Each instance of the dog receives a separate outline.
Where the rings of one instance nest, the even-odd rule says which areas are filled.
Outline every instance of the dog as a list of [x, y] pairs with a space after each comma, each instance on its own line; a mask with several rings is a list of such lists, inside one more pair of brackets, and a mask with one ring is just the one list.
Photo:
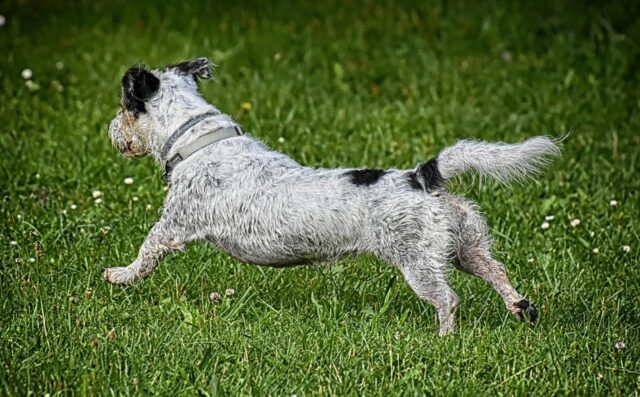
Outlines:
[[232, 118], [207, 102], [198, 91], [198, 80], [212, 78], [212, 65], [207, 58], [199, 58], [153, 70], [139, 66], [131, 67], [122, 78], [121, 108], [109, 125], [109, 135], [114, 146], [126, 157], [136, 157], [150, 154], [163, 167], [169, 188], [159, 221], [152, 227], [132, 264], [103, 270], [103, 278], [111, 284], [130, 284], [149, 275], [165, 256], [196, 240], [208, 240], [218, 248], [241, 261], [259, 265], [282, 267], [335, 261], [346, 256], [362, 253], [372, 254], [398, 268], [414, 292], [437, 309], [440, 336], [454, 332], [454, 315], [459, 299], [447, 282], [448, 270], [453, 267], [482, 278], [500, 294], [508, 310], [518, 318], [535, 323], [538, 316], [537, 308], [514, 289], [502, 264], [493, 257], [488, 226], [475, 203], [447, 192], [445, 182], [459, 175], [472, 171], [483, 177], [491, 177], [504, 184], [530, 179], [553, 157], [561, 154], [555, 139], [539, 136], [514, 144], [462, 140], [444, 149], [434, 158], [411, 169], [320, 169], [303, 166], [284, 154], [275, 151], [244, 132]]

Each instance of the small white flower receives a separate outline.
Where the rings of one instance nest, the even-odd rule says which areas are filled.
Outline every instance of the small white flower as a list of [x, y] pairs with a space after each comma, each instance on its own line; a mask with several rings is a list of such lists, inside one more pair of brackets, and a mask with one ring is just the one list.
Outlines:
[[545, 221], [550, 221], [554, 220], [555, 216], [554, 218], [554, 215], [547, 215], [549, 216], [545, 216]]
[[133, 184], [134, 183], [134, 179], [131, 177], [128, 177], [124, 178], [124, 184], [129, 185]]
[[620, 340], [622, 341], [618, 341], [614, 346], [615, 348], [621, 350], [619, 349], [624, 349], [626, 346], [626, 342], [625, 344], [624, 340]]
[[70, 207], [70, 209], [74, 210], [77, 209], [77, 205], [75, 204], [71, 204]]
[[595, 232], [593, 231], [590, 232], [590, 237], [594, 237], [595, 236]]
[[132, 199], [133, 202], [135, 202], [139, 201], [139, 198], [137, 196], [133, 196]]
[[164, 191], [168, 191], [169, 189], [169, 187], [168, 186], [164, 186], [163, 189]]
[[29, 258], [29, 262], [34, 263], [36, 261], [35, 258], [31, 257]]
[[40, 85], [31, 80], [26, 80], [25, 85], [30, 91], [37, 91], [40, 89]]
[[145, 208], [148, 210], [151, 210], [152, 208], [151, 204], [147, 204]]
[[9, 245], [10, 244], [12, 246], [17, 246], [18, 244], [18, 242], [14, 240], [15, 241], [10, 241]]
[[57, 61], [55, 65], [56, 69], [61, 70], [63, 69], [65, 65], [64, 64], [62, 61]]
[[285, 138], [283, 137], [279, 137], [278, 140], [279, 143], [281, 144], [285, 143]]
[[40, 174], [38, 173], [36, 173], [35, 176], [36, 179], [40, 179]]
[[103, 200], [101, 199], [103, 198], [96, 198], [98, 199], [94, 199], [96, 200], [94, 201], [96, 205], [97, 205], [101, 204]]
[[618, 202], [616, 200], [612, 199], [609, 204], [610, 204], [610, 206], [614, 207], [618, 205]]
[[543, 222], [540, 227], [544, 230], [548, 229], [550, 226], [551, 225], [547, 222]]
[[528, 258], [527, 262], [529, 263], [533, 263], [534, 262], [534, 258]]
[[23, 262], [22, 258], [18, 257], [19, 258], [15, 258], [15, 263], [21, 263]]
[[217, 292], [214, 291], [209, 294], [209, 299], [212, 301], [219, 301], [221, 299], [221, 295]]
[[628, 245], [623, 245], [622, 248], [623, 252], [628, 253], [631, 251], [631, 247]]
[[2, 15], [0, 15], [0, 27], [4, 26], [6, 23], [6, 17]]
[[22, 215], [20, 214], [19, 214], [16, 216], [18, 220], [21, 220], [22, 219]]
[[598, 254], [599, 252], [599, 248], [595, 247], [597, 248], [593, 248], [592, 251], [594, 254]]
[[23, 79], [28, 80], [32, 78], [33, 77], [33, 73], [31, 69], [27, 68], [23, 70], [22, 69], [21, 75]]
[[573, 227], [575, 227], [579, 225], [580, 224], [580, 220], [576, 218], [576, 219], [571, 220], [570, 225]]
[[62, 211], [63, 216], [64, 215], [67, 215], [67, 210], [66, 209]]
[[598, 372], [597, 377], [598, 379], [602, 379], [604, 378], [603, 374], [599, 373]]
[[94, 190], [92, 193], [92, 197], [95, 199], [96, 199], [102, 196], [102, 192], [98, 190]]
[[231, 296], [235, 294], [235, 289], [231, 288], [227, 288], [229, 289], [226, 289], [225, 294], [227, 296]]

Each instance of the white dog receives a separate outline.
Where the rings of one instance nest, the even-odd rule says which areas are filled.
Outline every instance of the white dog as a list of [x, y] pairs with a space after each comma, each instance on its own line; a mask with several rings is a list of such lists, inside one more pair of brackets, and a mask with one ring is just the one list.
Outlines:
[[132, 66], [123, 77], [121, 109], [109, 125], [109, 132], [113, 143], [126, 156], [152, 155], [163, 167], [170, 187], [161, 216], [145, 240], [135, 261], [128, 266], [104, 269], [104, 279], [113, 284], [129, 284], [151, 273], [164, 256], [195, 240], [207, 239], [223, 251], [244, 262], [272, 266], [289, 266], [336, 260], [348, 255], [370, 253], [396, 266], [419, 297], [433, 304], [438, 311], [441, 335], [452, 332], [458, 297], [447, 283], [449, 263], [486, 281], [502, 296], [508, 310], [521, 319], [526, 315], [533, 324], [537, 316], [536, 308], [513, 288], [502, 264], [492, 257], [488, 228], [476, 205], [445, 190], [446, 180], [469, 171], [504, 182], [531, 177], [546, 161], [547, 157], [560, 155], [555, 140], [539, 136], [517, 144], [461, 141], [445, 149], [435, 158], [410, 170], [344, 169], [319, 169], [302, 166], [287, 156], [272, 150], [242, 131], [232, 118], [205, 101], [197, 90], [197, 79], [211, 77], [211, 65], [205, 57], [155, 70]]

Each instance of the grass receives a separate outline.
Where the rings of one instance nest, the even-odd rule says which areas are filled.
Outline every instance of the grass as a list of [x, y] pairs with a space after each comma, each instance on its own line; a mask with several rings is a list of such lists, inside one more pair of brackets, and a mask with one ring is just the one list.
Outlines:
[[[440, 2], [381, 5], [371, 2], [324, 2], [252, 6], [244, 2], [196, 4], [170, 1], [146, 4], [121, 1], [19, 2], [2, 4], [6, 25], [0, 28], [0, 49], [4, 60], [0, 69], [0, 218], [0, 395], [162, 394], [167, 395], [637, 395], [640, 387], [639, 165], [640, 125], [640, 7], [636, 1], [598, 6], [578, 3]], [[100, 268], [128, 264], [158, 214], [164, 195], [159, 168], [149, 159], [128, 162], [111, 149], [105, 126], [118, 107], [120, 76], [133, 63], [158, 66], [198, 56], [210, 56], [219, 66], [216, 81], [202, 85], [203, 94], [259, 138], [303, 163], [315, 166], [412, 167], [461, 137], [515, 142], [531, 135], [573, 133], [563, 145], [563, 156], [534, 184], [511, 189], [454, 182], [450, 188], [480, 203], [492, 227], [497, 257], [506, 263], [515, 286], [538, 304], [542, 317], [535, 329], [511, 319], [491, 287], [463, 273], [451, 273], [452, 284], [461, 297], [457, 335], [439, 339], [434, 309], [416, 298], [395, 269], [368, 256], [344, 261], [334, 266], [279, 270], [245, 265], [200, 243], [166, 260], [148, 280], [127, 289], [110, 286], [101, 281]], [[236, 293], [216, 304], [208, 301], [209, 292], [234, 288]], [[31, 84], [20, 78], [25, 67], [34, 71]], [[548, 230], [540, 227], [546, 215], [555, 215]], [[93, 190], [103, 191], [102, 204], [94, 204]]]

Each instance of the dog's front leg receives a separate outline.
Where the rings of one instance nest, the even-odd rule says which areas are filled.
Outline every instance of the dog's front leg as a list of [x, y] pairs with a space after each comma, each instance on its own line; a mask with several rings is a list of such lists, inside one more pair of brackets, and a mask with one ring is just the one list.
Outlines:
[[127, 267], [116, 267], [103, 270], [103, 278], [107, 281], [113, 284], [130, 284], [150, 274], [164, 257], [176, 250], [182, 249], [186, 243], [182, 227], [171, 222], [165, 212], [162, 218], [155, 224], [146, 238], [140, 249], [137, 259]]

